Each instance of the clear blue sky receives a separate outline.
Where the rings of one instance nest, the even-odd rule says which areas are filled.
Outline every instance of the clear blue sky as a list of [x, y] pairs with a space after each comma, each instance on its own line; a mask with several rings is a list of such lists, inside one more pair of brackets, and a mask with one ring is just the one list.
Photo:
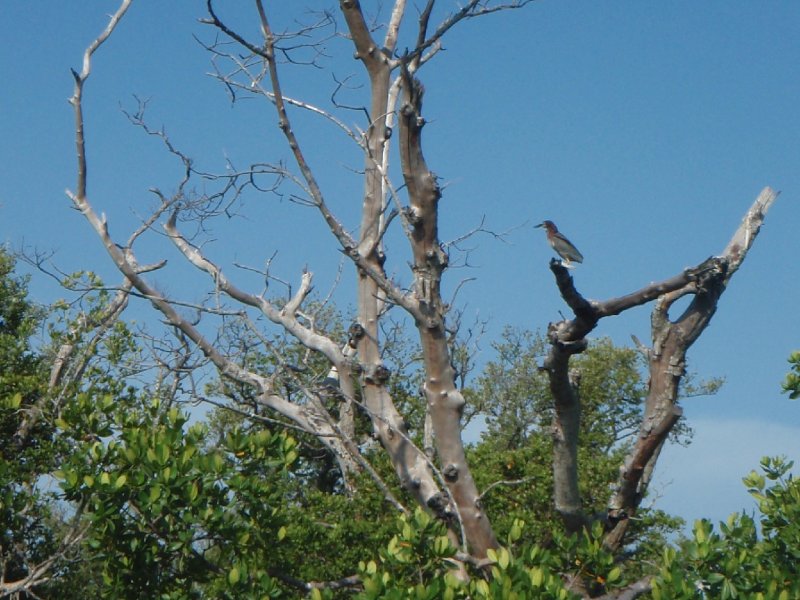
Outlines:
[[[430, 165], [447, 185], [442, 203], [443, 239], [453, 239], [486, 219], [497, 232], [517, 226], [504, 244], [488, 236], [471, 239], [470, 267], [449, 272], [449, 290], [465, 277], [476, 277], [458, 296], [468, 314], [492, 319], [482, 360], [491, 359], [488, 341], [506, 324], [542, 329], [565, 310], [547, 266], [551, 251], [533, 225], [546, 218], [556, 221], [587, 258], [575, 272], [576, 285], [587, 297], [601, 299], [629, 292], [720, 252], [763, 185], [782, 191], [753, 250], [722, 299], [714, 321], [689, 354], [690, 368], [703, 376], [724, 376], [728, 382], [716, 397], [686, 400], [685, 411], [697, 433], [693, 447], [667, 449], [656, 482], [660, 505], [690, 520], [704, 514], [720, 519], [733, 510], [753, 507], [738, 480], [765, 454], [784, 453], [800, 460], [800, 405], [779, 394], [789, 352], [800, 347], [799, 275], [800, 235], [800, 3], [793, 1], [541, 1], [523, 10], [464, 23], [446, 39], [444, 51], [420, 73], [426, 88], [425, 152]], [[211, 79], [209, 57], [191, 37], [213, 34], [197, 22], [205, 3], [137, 0], [112, 40], [98, 53], [86, 95], [91, 200], [122, 239], [154, 202], [148, 188], [173, 189], [181, 173], [157, 143], [129, 125], [119, 108], [135, 109], [134, 94], [148, 99], [151, 124], [165, 127], [175, 142], [208, 170], [223, 170], [226, 157], [238, 166], [285, 157], [271, 107], [252, 100], [232, 106], [222, 87]], [[70, 66], [79, 68], [83, 50], [104, 26], [116, 2], [5, 1], [0, 22], [4, 56], [0, 64], [0, 157], [4, 184], [0, 190], [0, 243], [55, 251], [54, 261], [64, 270], [93, 269], [113, 282], [118, 280], [92, 231], [71, 207], [63, 191], [75, 185]], [[315, 272], [318, 290], [326, 292], [339, 257], [318, 216], [283, 199], [248, 197], [245, 218], [216, 225], [209, 251], [224, 265], [236, 261], [258, 266], [277, 249], [273, 273], [296, 282], [304, 264]], [[348, 169], [361, 167], [357, 152], [324, 124], [298, 121], [298, 129], [333, 207], [348, 226], [356, 226], [360, 182]], [[649, 340], [649, 308], [642, 308], [602, 322], [595, 333], [627, 345], [631, 334]], [[286, 76], [285, 92], [325, 104], [334, 86], [329, 71], [306, 70]], [[389, 240], [390, 267], [400, 280], [409, 281], [402, 239]], [[191, 288], [192, 276], [177, 271], [160, 277], [159, 284], [170, 293]], [[164, 257], [180, 262], [160, 239], [141, 244], [142, 261]], [[237, 3], [231, 19], [254, 32], [254, 13], [247, 3]], [[340, 77], [360, 72], [349, 51], [332, 65]], [[59, 292], [38, 277], [31, 288], [38, 300], [49, 301]], [[286, 9], [299, 3], [281, 3], [274, 27], [289, 26]], [[336, 297], [352, 305], [347, 279]], [[363, 126], [358, 113], [347, 112], [346, 122]], [[345, 48], [344, 40], [333, 40], [331, 54]], [[333, 2], [313, 2], [309, 5], [336, 8]]]

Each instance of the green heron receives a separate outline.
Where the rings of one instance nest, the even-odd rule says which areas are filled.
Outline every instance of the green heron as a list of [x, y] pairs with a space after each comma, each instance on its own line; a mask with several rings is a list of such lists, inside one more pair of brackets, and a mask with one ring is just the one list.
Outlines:
[[551, 220], [547, 220], [534, 227], [544, 227], [546, 231], [548, 241], [551, 246], [564, 261], [566, 266], [570, 268], [570, 262], [573, 261], [580, 264], [583, 260], [583, 256], [573, 244], [562, 234], [558, 230], [555, 224]]

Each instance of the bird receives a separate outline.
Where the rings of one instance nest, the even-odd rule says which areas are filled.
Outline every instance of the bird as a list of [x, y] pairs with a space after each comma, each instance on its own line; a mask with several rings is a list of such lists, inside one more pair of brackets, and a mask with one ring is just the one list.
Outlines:
[[541, 224], [534, 226], [538, 228], [541, 227], [545, 228], [548, 241], [551, 246], [563, 260], [566, 267], [572, 268], [570, 262], [583, 263], [583, 257], [576, 247], [562, 234], [558, 230], [555, 224], [549, 220], [545, 220]]

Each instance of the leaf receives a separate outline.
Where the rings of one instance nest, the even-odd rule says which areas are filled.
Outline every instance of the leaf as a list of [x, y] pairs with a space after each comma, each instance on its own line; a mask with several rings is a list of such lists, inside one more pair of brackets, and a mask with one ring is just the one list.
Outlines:
[[476, 592], [481, 596], [486, 597], [490, 597], [490, 590], [487, 581], [481, 579], [476, 581], [475, 586]]
[[396, 556], [400, 552], [398, 540], [397, 536], [393, 536], [390, 540], [387, 546], [387, 552], [389, 556]]
[[449, 539], [445, 536], [437, 536], [434, 541], [434, 551], [437, 556], [445, 556], [449, 553], [450, 545]]
[[170, 451], [168, 446], [162, 443], [157, 445], [155, 449], [155, 454], [157, 459], [161, 464], [165, 464], [168, 460]]
[[651, 593], [653, 600], [662, 600], [662, 596], [660, 588], [655, 585], [654, 585], [652, 590]]
[[701, 520], [695, 521], [694, 530], [695, 539], [701, 544], [707, 540], [707, 533], [708, 533], [705, 521]]
[[18, 392], [12, 396], [4, 399], [3, 404], [6, 408], [13, 409], [18, 409], [22, 402], [22, 394]]
[[727, 600], [729, 598], [733, 599], [738, 597], [738, 594], [736, 588], [730, 580], [726, 579], [723, 583], [722, 590], [722, 596], [723, 600]]
[[509, 533], [509, 538], [512, 542], [516, 541], [521, 537], [525, 523], [524, 521], [519, 519], [515, 519], [513, 523], [512, 527]]
[[235, 566], [228, 572], [228, 581], [232, 586], [238, 583], [240, 579], [240, 573], [239, 568]]
[[498, 564], [503, 570], [507, 569], [510, 562], [510, 555], [507, 549], [503, 548], [500, 548], [498, 554]]
[[181, 464], [184, 465], [193, 457], [197, 450], [196, 446], [189, 445], [185, 447], [185, 448], [182, 454], [181, 460]]

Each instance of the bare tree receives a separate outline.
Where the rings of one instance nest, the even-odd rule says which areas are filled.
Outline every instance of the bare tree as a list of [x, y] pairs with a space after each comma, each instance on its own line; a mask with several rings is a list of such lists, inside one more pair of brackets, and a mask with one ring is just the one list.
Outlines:
[[[470, 0], [450, 13], [438, 13], [432, 0], [415, 16], [404, 0], [395, 0], [379, 26], [356, 0], [339, 0], [340, 18], [323, 12], [292, 31], [277, 31], [262, 0], [255, 0], [251, 16], [261, 34], [253, 39], [232, 25], [210, 0], [204, 21], [219, 36], [207, 46], [216, 69], [214, 74], [235, 100], [245, 95], [261, 98], [275, 111], [292, 163], [275, 159], [216, 175], [200, 171], [163, 131], [148, 128], [142, 109], [131, 116], [132, 121], [160, 139], [183, 166], [183, 177], [172, 195], [155, 190], [159, 205], [125, 241], [111, 235], [105, 217], [88, 198], [86, 148], [82, 99], [94, 52], [109, 37], [131, 2], [124, 0], [105, 32], [87, 48], [71, 101], [75, 111], [78, 177], [70, 198], [87, 219], [132, 291], [147, 299], [179, 337], [200, 350], [224, 380], [248, 388], [258, 407], [272, 411], [293, 426], [317, 437], [336, 458], [345, 481], [354, 472], [366, 471], [374, 477], [396, 508], [406, 510], [366, 461], [354, 435], [355, 412], [363, 411], [391, 461], [398, 480], [416, 502], [444, 520], [464, 550], [480, 560], [498, 543], [466, 460], [460, 429], [464, 403], [453, 362], [447, 302], [442, 299], [442, 279], [451, 258], [438, 236], [441, 188], [423, 153], [423, 87], [419, 79], [422, 67], [438, 53], [444, 34], [464, 20], [528, 4], [530, 0], [499, 2]], [[585, 338], [602, 318], [654, 300], [653, 347], [649, 350], [651, 383], [640, 433], [623, 468], [606, 516], [608, 548], [619, 548], [648, 483], [662, 444], [681, 413], [676, 401], [687, 349], [706, 327], [731, 276], [740, 265], [775, 194], [765, 189], [725, 252], [672, 278], [622, 297], [600, 302], [586, 300], [577, 290], [567, 270], [556, 260], [551, 265], [559, 289], [575, 316], [550, 326], [551, 351], [545, 363], [555, 401], [555, 504], [569, 531], [578, 531], [594, 518], [582, 513], [578, 484], [577, 443], [581, 401], [569, 377], [569, 357], [586, 349]], [[297, 288], [286, 296], [245, 289], [185, 229], [227, 212], [244, 193], [280, 193], [292, 185], [291, 199], [318, 212], [338, 248], [354, 267], [356, 316], [345, 339], [336, 339], [317, 328], [310, 302], [313, 274], [304, 270]], [[266, 374], [248, 365], [214, 337], [213, 318], [222, 330], [235, 323], [253, 333], [267, 351], [270, 343], [261, 323], [269, 323], [321, 358], [338, 380], [338, 410], [326, 408], [324, 386], [302, 384], [299, 396], [288, 397], [276, 382], [288, 366]], [[363, 159], [360, 224], [353, 234], [333, 209], [308, 157], [307, 144], [296, 132], [293, 119], [298, 112], [311, 113], [350, 139]], [[415, 325], [422, 359], [424, 399], [435, 442], [434, 454], [416, 444], [386, 384], [391, 374], [382, 357], [381, 322], [390, 310], [404, 312]], [[348, 82], [338, 80], [326, 107], [284, 95], [282, 84], [285, 68], [318, 66], [324, 56], [323, 40], [346, 40], [363, 69], [367, 83], [362, 104], [349, 107], [340, 97]], [[149, 273], [167, 268], [164, 260], [148, 266], [138, 263], [135, 245], [143, 234], [155, 231], [157, 223], [188, 264], [208, 277], [211, 301], [197, 302], [165, 294], [152, 281]], [[391, 276], [384, 241], [391, 226], [400, 227], [410, 247], [412, 281], [406, 289]], [[671, 322], [667, 312], [678, 297], [695, 296], [683, 316]], [[220, 186], [215, 192], [193, 194], [190, 182], [198, 180]], [[389, 157], [393, 147], [399, 158], [401, 184], [397, 184]], [[413, 41], [407, 49], [398, 52], [400, 36]], [[353, 113], [364, 119], [360, 126], [347, 123]], [[263, 177], [273, 177], [274, 184], [262, 186]], [[275, 281], [268, 268], [261, 275]]]
[[[587, 523], [587, 516], [582, 513], [577, 480], [578, 471], [577, 448], [581, 398], [570, 380], [569, 358], [587, 348], [586, 337], [604, 317], [617, 315], [628, 309], [655, 301], [651, 319], [652, 347], [645, 349], [649, 365], [649, 383], [643, 418], [636, 441], [620, 470], [620, 477], [608, 504], [606, 546], [615, 550], [621, 546], [629, 524], [643, 498], [662, 446], [683, 412], [677, 404], [680, 383], [685, 374], [685, 358], [688, 350], [706, 328], [730, 279], [740, 266], [753, 243], [769, 208], [777, 197], [777, 193], [766, 187], [757, 198], [721, 255], [712, 257], [670, 279], [649, 285], [628, 295], [604, 301], [588, 301], [577, 290], [567, 268], [555, 259], [550, 263], [561, 295], [574, 313], [574, 318], [550, 324], [548, 333], [551, 349], [544, 365], [549, 377], [556, 408], [554, 420], [554, 492], [555, 504], [569, 530], [576, 531]], [[694, 298], [682, 314], [673, 321], [668, 312], [676, 300], [688, 295]]]
[[[208, 47], [217, 65], [224, 63], [230, 70], [216, 73], [232, 94], [254, 94], [267, 99], [273, 106], [297, 170], [277, 161], [218, 176], [195, 171], [191, 159], [175, 148], [165, 133], [148, 129], [141, 110], [131, 116], [132, 120], [163, 140], [169, 151], [182, 160], [186, 170], [175, 194], [168, 196], [156, 190], [161, 204], [124, 243], [111, 236], [106, 221], [89, 202], [82, 98], [84, 85], [91, 72], [91, 56], [109, 36], [131, 3], [124, 2], [102, 35], [87, 48], [81, 72], [75, 72], [75, 90], [71, 100], [76, 118], [78, 181], [70, 197], [92, 226], [119, 270], [138, 294], [148, 299], [174, 329], [200, 349], [224, 378], [253, 388], [259, 405], [269, 408], [317, 438], [336, 456], [343, 476], [367, 468], [353, 434], [356, 405], [370, 418], [374, 433], [388, 453], [400, 482], [416, 501], [446, 521], [457, 538], [479, 558], [498, 543], [478, 500], [479, 494], [466, 463], [459, 422], [464, 403], [452, 364], [446, 317], [449, 307], [442, 299], [440, 282], [449, 258], [438, 236], [440, 186], [422, 155], [422, 86], [416, 78], [419, 69], [438, 52], [443, 34], [463, 20], [527, 4], [529, 0], [496, 3], [473, 0], [431, 25], [435, 2], [429, 1], [417, 18], [414, 45], [400, 54], [396, 50], [401, 29], [411, 17], [404, 1], [394, 3], [382, 39], [358, 2], [343, 0], [339, 6], [356, 58], [363, 64], [369, 83], [364, 130], [349, 126], [334, 113], [348, 111], [333, 94], [330, 111], [282, 94], [281, 67], [303, 61], [298, 54], [322, 52], [313, 35], [333, 26], [335, 19], [327, 14], [294, 32], [274, 33], [265, 5], [256, 0], [253, 13], [262, 36], [254, 42], [227, 25], [210, 0], [206, 22], [224, 37]], [[181, 222], [206, 220], [230, 206], [258, 176], [267, 174], [299, 186], [295, 199], [318, 210], [340, 248], [357, 269], [357, 316], [347, 340], [334, 340], [319, 331], [303, 311], [312, 289], [312, 272], [303, 272], [298, 289], [286, 300], [244, 290], [181, 230]], [[301, 401], [286, 399], [276, 387], [274, 378], [249, 369], [219, 347], [198, 323], [179, 308], [190, 303], [161, 293], [145, 274], [164, 268], [164, 262], [140, 266], [133, 247], [142, 234], [152, 229], [160, 219], [170, 240], [192, 266], [207, 274], [216, 293], [224, 295], [239, 308], [226, 308], [226, 319], [252, 323], [249, 314], [261, 315], [312, 351], [324, 356], [338, 376], [341, 405], [336, 416], [324, 407], [319, 389], [304, 388]], [[311, 111], [344, 131], [363, 152], [363, 191], [360, 229], [352, 236], [331, 208], [293, 128], [288, 106]], [[390, 374], [382, 359], [380, 321], [391, 308], [403, 309], [413, 320], [419, 335], [425, 375], [424, 392], [436, 443], [436, 462], [414, 443], [386, 385]], [[403, 225], [413, 256], [413, 284], [406, 290], [387, 275], [383, 239], [395, 218]], [[395, 123], [407, 203], [404, 207], [389, 174], [390, 142]], [[220, 192], [192, 198], [187, 185], [194, 176], [223, 183]], [[196, 303], [193, 308], [205, 318], [220, 312]]]

